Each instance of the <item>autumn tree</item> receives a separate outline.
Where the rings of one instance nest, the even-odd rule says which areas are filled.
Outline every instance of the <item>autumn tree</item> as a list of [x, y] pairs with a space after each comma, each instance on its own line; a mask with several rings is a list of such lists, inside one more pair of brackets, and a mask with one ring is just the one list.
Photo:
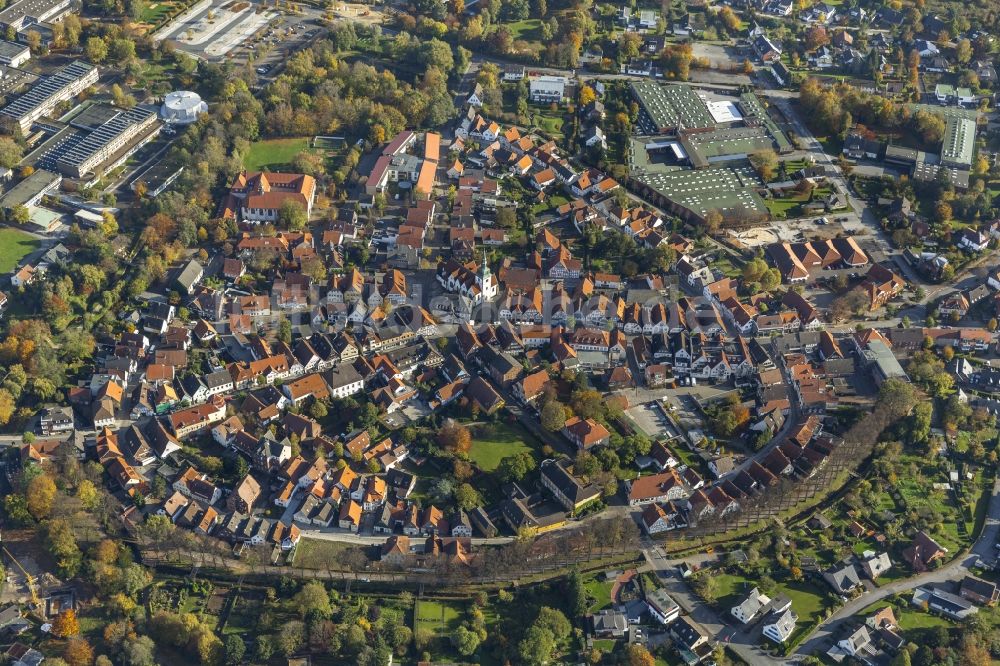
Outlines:
[[16, 405], [16, 401], [10, 391], [5, 388], [0, 388], [0, 426], [6, 426], [10, 421], [15, 412]]
[[25, 491], [28, 510], [38, 521], [48, 517], [52, 510], [57, 491], [55, 483], [49, 475], [42, 474], [30, 480]]
[[108, 57], [108, 47], [106, 42], [100, 37], [95, 36], [88, 38], [84, 50], [86, 57], [95, 64], [100, 64]]
[[69, 666], [90, 666], [94, 661], [94, 651], [90, 644], [84, 639], [80, 638], [73, 638], [67, 642], [63, 653], [63, 657]]
[[453, 419], [449, 419], [442, 425], [437, 434], [437, 440], [440, 445], [447, 450], [457, 453], [467, 453], [471, 448], [472, 439], [470, 431], [464, 426]]
[[716, 209], [712, 209], [705, 215], [704, 228], [706, 233], [711, 235], [716, 233], [719, 231], [724, 220], [722, 213]]
[[628, 647], [626, 653], [628, 666], [655, 666], [655, 659], [644, 646], [633, 644]]
[[937, 201], [935, 208], [935, 217], [938, 222], [945, 222], [953, 218], [953, 210], [951, 205], [946, 201]]
[[[593, 88], [588, 85], [585, 85], [581, 87], [579, 94], [579, 102], [581, 106], [585, 106], [596, 100], [596, 94]], [[0, 151], [0, 155], [2, 155], [2, 151]]]
[[757, 173], [764, 182], [770, 182], [774, 177], [779, 165], [778, 156], [774, 150], [767, 149], [754, 152], [750, 156], [750, 161]]
[[971, 59], [973, 55], [973, 49], [972, 44], [969, 39], [962, 38], [956, 43], [955, 56], [960, 64], [967, 64]]
[[59, 638], [68, 638], [77, 635], [80, 630], [78, 621], [74, 609], [67, 609], [60, 612], [54, 619], [52, 623], [52, 634]]
[[825, 45], [829, 44], [830, 40], [828, 35], [824, 27], [819, 25], [815, 25], [806, 32], [804, 44], [807, 51], [813, 51]]

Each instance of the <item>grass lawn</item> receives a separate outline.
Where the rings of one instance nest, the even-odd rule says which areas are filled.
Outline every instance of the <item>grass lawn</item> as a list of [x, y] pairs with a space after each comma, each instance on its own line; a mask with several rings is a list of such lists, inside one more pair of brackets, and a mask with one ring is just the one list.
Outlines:
[[526, 19], [517, 22], [505, 24], [510, 30], [514, 40], [537, 41], [541, 39], [541, 29], [542, 21], [539, 19]]
[[554, 194], [543, 202], [539, 203], [532, 207], [532, 214], [539, 215], [549, 210], [555, 210], [560, 206], [569, 202], [568, 198], [561, 194]]
[[593, 641], [593, 647], [600, 650], [606, 654], [612, 653], [616, 645], [616, 641], [612, 639], [597, 639]]
[[553, 136], [562, 137], [562, 130], [563, 120], [560, 118], [549, 116], [536, 115], [535, 120], [540, 129]]
[[863, 618], [876, 612], [887, 606], [891, 606], [900, 628], [904, 632], [914, 630], [933, 629], [938, 627], [953, 628], [955, 623], [943, 617], [920, 610], [910, 605], [898, 605], [884, 600], [875, 603], [861, 611], [858, 616]]
[[802, 623], [810, 624], [820, 621], [824, 605], [824, 593], [815, 585], [809, 582], [802, 581], [798, 582], [789, 581], [779, 585], [780, 591], [791, 599], [792, 604]]
[[939, 627], [951, 628], [955, 626], [953, 622], [943, 617], [919, 610], [914, 609], [897, 613], [897, 618], [900, 627], [904, 632], [909, 630], [920, 629], [931, 629]]
[[727, 254], [721, 251], [711, 263], [713, 268], [716, 268], [722, 271], [725, 276], [733, 278], [739, 278], [742, 274], [742, 270], [734, 265], [731, 257]]
[[341, 561], [345, 554], [359, 548], [348, 543], [329, 541], [318, 539], [311, 539], [307, 537], [302, 539], [297, 547], [295, 557], [295, 565], [304, 568], [325, 569], [328, 563], [332, 565], [337, 562]]
[[40, 241], [20, 230], [11, 228], [0, 228], [0, 274], [12, 272], [17, 266], [23, 257], [37, 249], [40, 245]]
[[143, 9], [140, 16], [140, 21], [147, 24], [155, 25], [159, 23], [165, 16], [169, 12], [174, 8], [174, 2], [155, 2], [147, 4]]
[[472, 445], [469, 455], [471, 460], [482, 470], [486, 472], [495, 470], [502, 458], [519, 453], [523, 451], [532, 452], [533, 448], [527, 440], [528, 435], [518, 427], [500, 423], [490, 426], [473, 428]]
[[309, 138], [303, 137], [301, 138], [273, 139], [261, 141], [252, 144], [244, 160], [244, 166], [251, 171], [273, 170], [283, 167], [287, 167], [297, 154], [309, 148]]
[[415, 618], [415, 631], [423, 628], [428, 630], [437, 636], [442, 637], [449, 636], [451, 631], [460, 624], [463, 610], [453, 603], [431, 600], [418, 600], [415, 604], [414, 612]]
[[589, 612], [595, 612], [611, 605], [611, 596], [612, 583], [608, 581], [604, 581], [593, 578], [584, 583], [585, 589], [589, 598], [594, 600], [589, 607]]
[[563, 114], [558, 110], [554, 112], [547, 108], [541, 108], [536, 106], [530, 108], [531, 117], [533, 122], [539, 129], [548, 134], [554, 139], [561, 139], [563, 135], [562, 128], [564, 121]]
[[[824, 606], [824, 592], [811, 582], [786, 580], [777, 583], [777, 593], [787, 596], [792, 601], [792, 606], [799, 618], [796, 631], [792, 638], [793, 644], [797, 634], [807, 631], [821, 620]], [[718, 599], [714, 605], [722, 609], [728, 609], [737, 604], [754, 587], [754, 583], [741, 575], [721, 572], [711, 572], [712, 577], [718, 581]]]
[[772, 216], [777, 217], [783, 216], [787, 218], [798, 216], [801, 206], [805, 198], [772, 198], [770, 199], [764, 199], [765, 204]]

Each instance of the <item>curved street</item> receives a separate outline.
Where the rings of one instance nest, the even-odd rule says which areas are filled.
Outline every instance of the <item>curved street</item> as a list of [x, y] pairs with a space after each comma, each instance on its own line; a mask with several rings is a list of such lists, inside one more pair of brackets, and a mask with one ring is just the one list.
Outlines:
[[[937, 584], [960, 581], [980, 559], [991, 561], [994, 557], [995, 552], [994, 546], [1000, 537], [1000, 477], [994, 483], [983, 531], [971, 549], [939, 569], [888, 584], [866, 593], [847, 603], [816, 629], [796, 650], [797, 655], [815, 655], [828, 649], [846, 621], [871, 604], [901, 592], [907, 592], [926, 584]], [[895, 566], [902, 566], [901, 562]]]

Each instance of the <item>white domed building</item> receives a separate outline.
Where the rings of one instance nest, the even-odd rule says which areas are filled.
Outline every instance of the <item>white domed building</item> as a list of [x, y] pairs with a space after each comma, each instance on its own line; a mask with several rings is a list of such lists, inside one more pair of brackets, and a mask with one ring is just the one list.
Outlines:
[[195, 122], [198, 116], [208, 111], [207, 105], [197, 93], [189, 91], [176, 91], [168, 94], [165, 98], [160, 110], [160, 115], [164, 122], [171, 124], [189, 124]]

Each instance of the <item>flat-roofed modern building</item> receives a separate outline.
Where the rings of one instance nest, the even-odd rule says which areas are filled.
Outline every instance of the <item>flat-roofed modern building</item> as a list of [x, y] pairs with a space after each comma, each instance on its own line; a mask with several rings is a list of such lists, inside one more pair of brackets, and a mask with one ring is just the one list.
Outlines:
[[0, 11], [0, 24], [5, 28], [12, 27], [15, 31], [19, 31], [29, 25], [46, 22], [57, 22], [69, 13], [72, 8], [72, 0], [19, 0]]
[[976, 122], [969, 119], [950, 117], [946, 120], [945, 132], [941, 152], [941, 164], [947, 167], [968, 167], [972, 164], [976, 132]]
[[18, 67], [29, 60], [31, 55], [29, 47], [25, 45], [0, 39], [0, 64], [7, 65], [13, 67]]
[[56, 173], [39, 169], [18, 183], [0, 197], [0, 206], [4, 209], [10, 209], [20, 206], [32, 207], [38, 204], [44, 196], [57, 190], [62, 181], [62, 177]]
[[73, 98], [98, 81], [98, 70], [95, 66], [79, 61], [74, 61], [59, 69], [51, 75], [40, 78], [28, 91], [0, 110], [0, 120], [13, 124], [26, 134], [37, 120], [52, 113], [57, 104]]
[[567, 85], [567, 78], [558, 76], [546, 76], [533, 77], [529, 83], [529, 96], [532, 101], [544, 103], [554, 102], [559, 103], [565, 95], [565, 89]]
[[66, 144], [55, 149], [57, 154], [53, 156], [54, 165], [59, 172], [68, 177], [81, 178], [89, 174], [99, 175], [112, 167], [154, 135], [157, 124], [157, 112], [146, 108], [136, 107], [129, 110], [113, 109], [108, 118], [88, 132], [78, 135]]

